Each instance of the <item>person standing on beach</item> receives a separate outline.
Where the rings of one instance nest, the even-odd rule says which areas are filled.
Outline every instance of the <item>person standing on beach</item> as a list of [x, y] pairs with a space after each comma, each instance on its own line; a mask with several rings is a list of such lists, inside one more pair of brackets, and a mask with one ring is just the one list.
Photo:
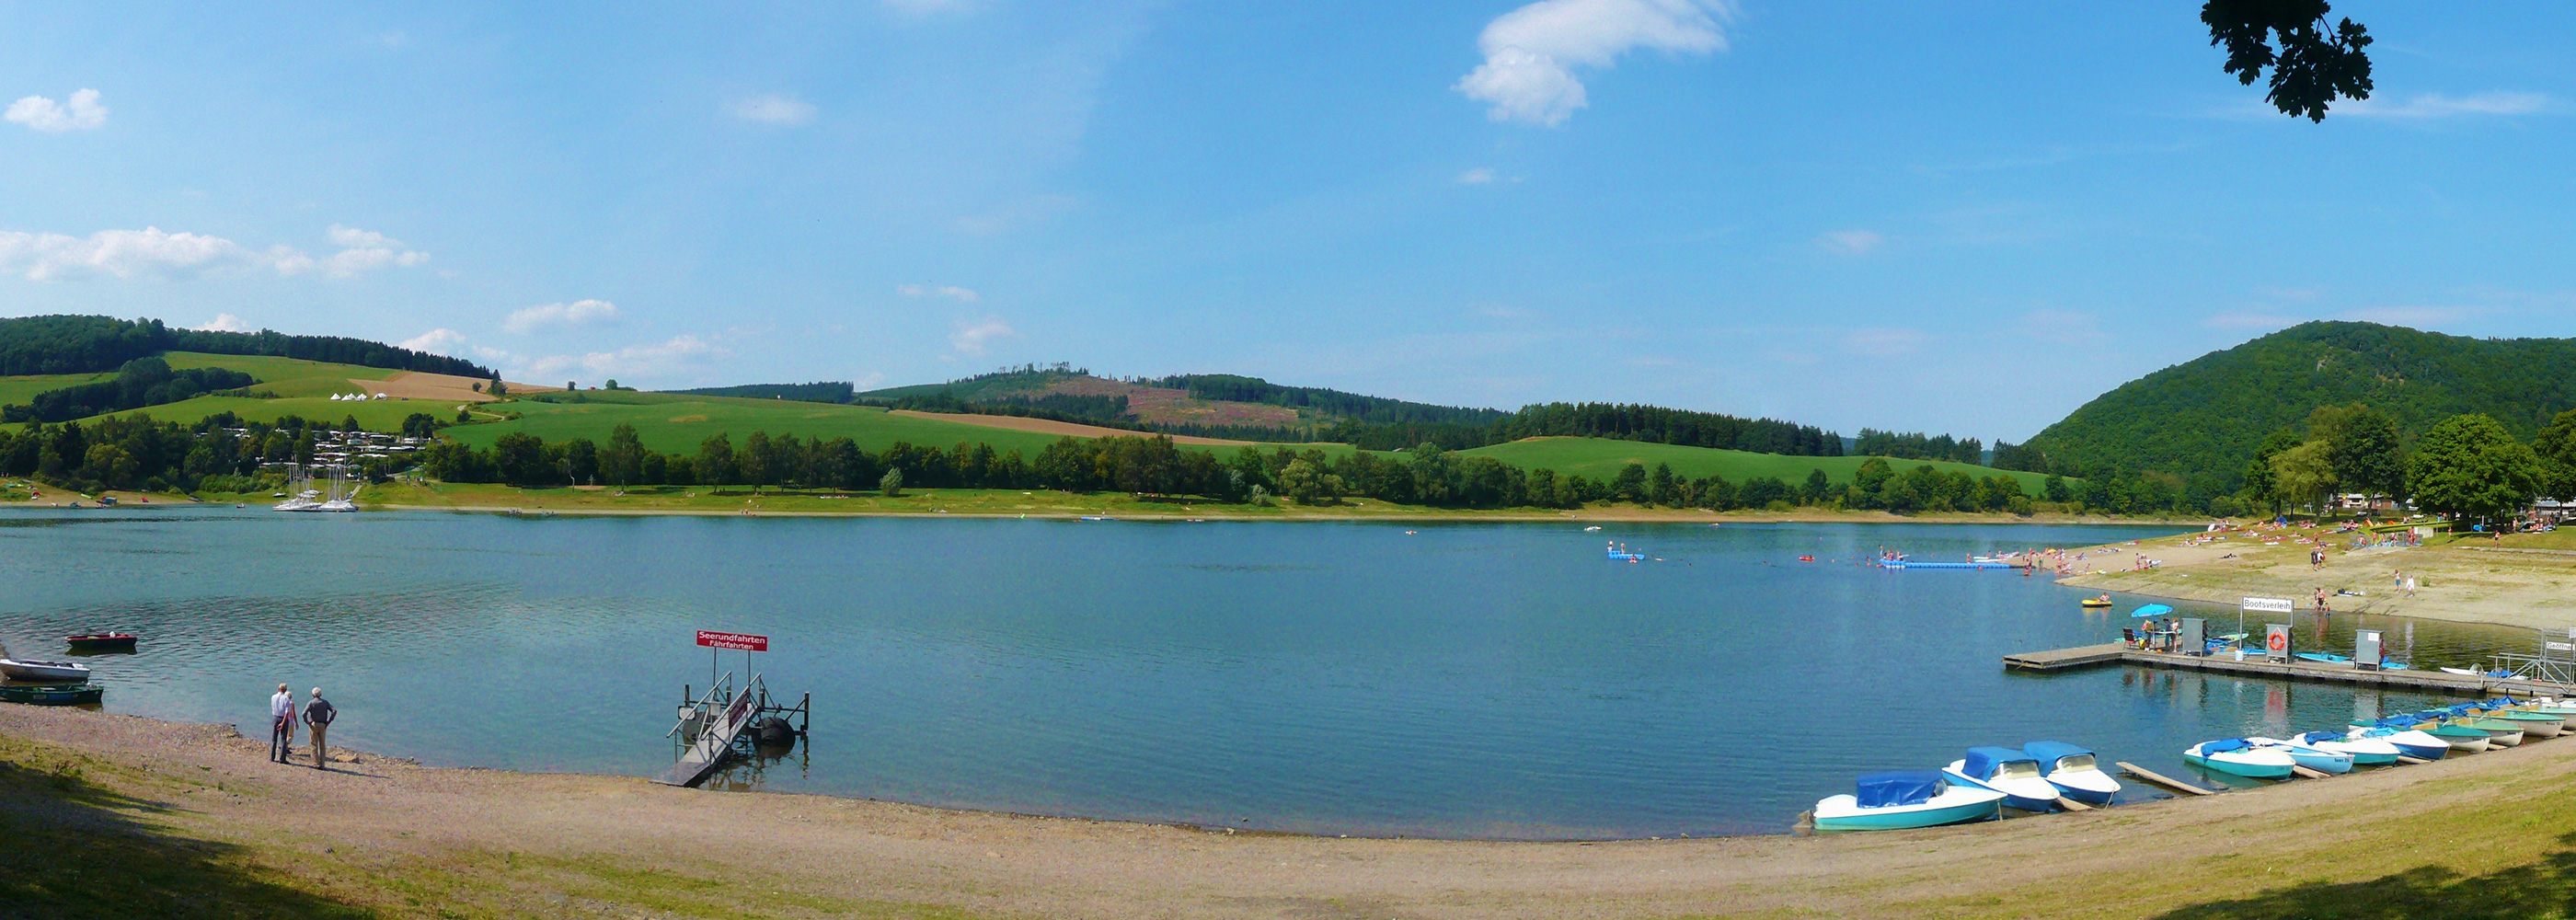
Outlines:
[[310, 701], [304, 708], [304, 720], [310, 728], [314, 765], [318, 769], [326, 768], [325, 736], [327, 728], [336, 717], [336, 708], [324, 698], [321, 688], [315, 687], [310, 690]]
[[295, 704], [286, 684], [280, 683], [270, 701], [270, 714], [272, 718], [271, 758], [274, 762], [285, 763], [290, 755], [294, 731]]

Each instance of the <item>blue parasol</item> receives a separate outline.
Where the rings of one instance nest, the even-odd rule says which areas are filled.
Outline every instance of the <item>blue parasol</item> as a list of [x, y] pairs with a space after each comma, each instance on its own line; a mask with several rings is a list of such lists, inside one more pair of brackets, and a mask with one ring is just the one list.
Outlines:
[[2174, 608], [2160, 604], [2146, 604], [2134, 610], [2131, 616], [2135, 618], [2147, 618], [2172, 613]]

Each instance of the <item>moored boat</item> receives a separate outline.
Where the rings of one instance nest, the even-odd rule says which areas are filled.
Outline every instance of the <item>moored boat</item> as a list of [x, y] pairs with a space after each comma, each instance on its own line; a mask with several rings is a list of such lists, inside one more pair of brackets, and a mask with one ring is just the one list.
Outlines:
[[2355, 738], [2329, 731], [2315, 731], [2297, 736], [2293, 741], [2328, 751], [2349, 755], [2355, 766], [2383, 766], [2395, 764], [2403, 751], [2390, 741], [2374, 738]]
[[34, 661], [0, 658], [0, 674], [12, 680], [57, 683], [76, 683], [88, 681], [91, 673], [88, 667], [72, 662]]
[[103, 698], [103, 688], [94, 683], [36, 685], [20, 684], [0, 685], [0, 701], [32, 705], [74, 705], [99, 703]]
[[2087, 804], [2098, 805], [2109, 803], [2120, 787], [2117, 781], [2099, 769], [2095, 752], [2075, 745], [2052, 741], [2038, 741], [2025, 744], [2021, 751], [2040, 764], [2043, 777], [2066, 798]]
[[2268, 779], [2285, 779], [2293, 775], [2292, 768], [2297, 764], [2287, 751], [2274, 747], [2258, 746], [2243, 738], [2206, 741], [2186, 749], [2182, 756], [2187, 763], [2215, 771], [2249, 778]]
[[2355, 729], [2350, 738], [2382, 741], [2397, 748], [2402, 755], [2422, 760], [2439, 760], [2453, 748], [2447, 741], [2421, 730], [2381, 727]]
[[1939, 771], [1909, 770], [1867, 774], [1857, 779], [1854, 794], [1830, 796], [1817, 802], [1812, 817], [1817, 830], [1879, 830], [1929, 827], [1997, 818], [2005, 795], [1987, 789], [1953, 785]]
[[2329, 750], [2299, 741], [2255, 736], [2243, 740], [2263, 748], [2280, 750], [2288, 754], [2296, 766], [2331, 774], [2349, 773], [2356, 762], [2351, 754]]
[[2444, 723], [2422, 731], [2428, 735], [2446, 742], [2453, 751], [2478, 752], [2489, 750], [2493, 745], [2491, 735], [2481, 730], [2461, 725]]
[[2521, 726], [2509, 721], [2482, 717], [2462, 720], [2454, 723], [2487, 733], [2491, 744], [2504, 747], [2516, 747], [2524, 741], [2525, 733]]
[[2048, 811], [2053, 809], [2059, 792], [2043, 775], [2039, 761], [2019, 750], [1995, 746], [1971, 747], [1962, 760], [1951, 762], [1943, 772], [1953, 784], [1986, 789], [2005, 794], [2005, 806], [2030, 811]]
[[67, 636], [65, 640], [70, 648], [77, 651], [93, 651], [132, 650], [136, 646], [137, 638], [134, 634], [117, 632], [108, 632]]
[[2528, 737], [2555, 737], [2565, 729], [2565, 716], [2530, 710], [2504, 710], [2487, 713], [2487, 718], [2515, 723], [2521, 726]]

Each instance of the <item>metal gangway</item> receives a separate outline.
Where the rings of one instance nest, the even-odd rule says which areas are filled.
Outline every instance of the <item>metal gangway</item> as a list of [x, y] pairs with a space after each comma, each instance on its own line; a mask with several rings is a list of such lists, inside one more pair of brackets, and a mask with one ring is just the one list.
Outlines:
[[793, 707], [773, 704], [761, 675], [753, 674], [738, 692], [732, 687], [735, 675], [729, 671], [704, 694], [680, 706], [677, 723], [665, 735], [683, 745], [673, 765], [654, 778], [656, 783], [687, 787], [699, 785], [738, 754], [740, 748], [751, 746], [754, 734], [764, 715], [794, 715], [800, 719], [794, 730], [801, 738], [810, 721], [810, 692]]

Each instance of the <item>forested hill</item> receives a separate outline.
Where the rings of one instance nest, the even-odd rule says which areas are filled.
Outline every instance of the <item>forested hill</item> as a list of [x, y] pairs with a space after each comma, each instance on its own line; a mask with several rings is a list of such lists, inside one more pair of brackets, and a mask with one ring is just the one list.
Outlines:
[[2072, 474], [2154, 471], [2207, 480], [2225, 492], [2238, 488], [2246, 463], [2270, 432], [2300, 429], [2314, 408], [2363, 403], [2389, 415], [2411, 436], [2454, 414], [2483, 413], [2495, 418], [2517, 437], [2528, 438], [2557, 412], [2576, 406], [2576, 339], [2475, 339], [2367, 323], [2309, 322], [2146, 375], [2098, 397], [2034, 437], [2011, 462], [1998, 455], [1999, 467]]
[[102, 316], [51, 315], [0, 319], [0, 376], [90, 373], [116, 370], [131, 360], [168, 351], [270, 356], [383, 368], [489, 378], [495, 372], [469, 361], [410, 350], [377, 342], [344, 337], [287, 335], [267, 330], [251, 333], [171, 329], [159, 320], [128, 321]]

